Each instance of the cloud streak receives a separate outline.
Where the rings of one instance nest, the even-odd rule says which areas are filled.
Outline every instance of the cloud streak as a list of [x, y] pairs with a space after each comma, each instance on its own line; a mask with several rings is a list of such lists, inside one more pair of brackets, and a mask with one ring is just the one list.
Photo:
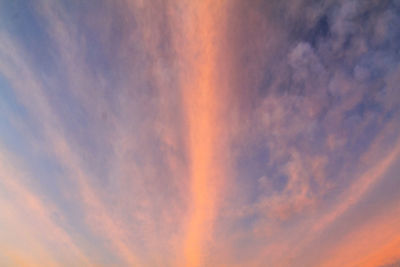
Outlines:
[[206, 254], [205, 250], [212, 237], [213, 226], [218, 210], [218, 197], [226, 177], [225, 164], [222, 158], [224, 154], [224, 144], [227, 140], [223, 133], [223, 121], [221, 117], [223, 107], [222, 95], [224, 90], [218, 82], [216, 75], [218, 69], [217, 58], [219, 29], [218, 25], [222, 25], [221, 20], [224, 16], [223, 12], [225, 1], [208, 1], [189, 6], [184, 19], [186, 23], [183, 27], [183, 67], [188, 69], [182, 77], [183, 110], [186, 116], [188, 161], [190, 182], [189, 211], [183, 244], [184, 248], [184, 261], [183, 266], [202, 266]]
[[229, 0], [196, 2], [182, 0], [152, 1], [70, 1], [41, 0], [33, 4], [0, 2], [0, 225], [0, 265], [51, 266], [389, 266], [399, 260], [398, 204], [399, 116], [399, 53], [400, 33], [396, 26], [400, 21], [398, 1], [348, 1], [334, 0], [321, 3], [306, 1], [243, 1]]

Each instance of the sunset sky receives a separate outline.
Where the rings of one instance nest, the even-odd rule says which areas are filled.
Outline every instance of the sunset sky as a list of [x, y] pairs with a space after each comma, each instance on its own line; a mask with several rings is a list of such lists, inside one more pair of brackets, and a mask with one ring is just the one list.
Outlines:
[[277, 267], [352, 266], [389, 267], [400, 266], [400, 0], [13, 0], [0, 0], [0, 266], [66, 266], [211, 267]]

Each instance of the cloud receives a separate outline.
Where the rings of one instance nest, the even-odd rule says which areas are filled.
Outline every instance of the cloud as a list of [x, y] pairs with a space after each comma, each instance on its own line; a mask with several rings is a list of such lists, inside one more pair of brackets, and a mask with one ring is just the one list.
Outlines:
[[[66, 258], [60, 251], [65, 244], [72, 262], [77, 264], [162, 266], [293, 266], [390, 264], [398, 260], [396, 180], [394, 169], [399, 156], [399, 99], [398, 95], [399, 59], [398, 1], [251, 1], [130, 1], [62, 2], [43, 0], [28, 6], [23, 3], [2, 3], [0, 34], [0, 103], [0, 143], [3, 148], [2, 161], [15, 165], [10, 170], [4, 162], [1, 170], [5, 177], [20, 177], [2, 180], [0, 203], [10, 235], [0, 242], [6, 263], [64, 265]], [[28, 226], [23, 219], [27, 215], [34, 217], [35, 226]], [[25, 249], [35, 242], [39, 247], [31, 254]], [[362, 248], [366, 235], [374, 242]], [[366, 203], [378, 203], [370, 211]]]
[[[117, 252], [122, 254], [125, 260], [129, 262], [134, 262], [131, 253], [121, 239], [121, 234], [114, 236], [121, 231], [115, 229], [115, 224], [104, 209], [103, 205], [89, 184], [90, 180], [80, 166], [78, 156], [72, 151], [67, 143], [68, 138], [64, 134], [62, 130], [62, 125], [57, 117], [52, 111], [52, 107], [49, 103], [41, 84], [35, 77], [23, 60], [18, 55], [22, 53], [17, 53], [16, 49], [17, 45], [12, 46], [11, 44], [3, 51], [7, 51], [12, 63], [16, 64], [20, 69], [18, 73], [8, 65], [2, 65], [2, 70], [19, 96], [19, 101], [22, 102], [33, 116], [40, 119], [37, 125], [41, 126], [45, 139], [48, 140], [48, 149], [57, 159], [62, 166], [66, 169], [66, 173], [78, 187], [80, 200], [83, 200], [84, 208], [88, 210], [88, 219], [90, 224], [96, 224], [111, 242], [113, 246], [117, 249]], [[2, 43], [8, 44], [9, 42], [6, 38]], [[24, 79], [17, 78], [18, 76]]]
[[[9, 259], [11, 264], [20, 264], [25, 262], [29, 265], [42, 264], [57, 265], [76, 264], [88, 266], [92, 265], [88, 257], [82, 249], [78, 247], [77, 243], [59, 224], [61, 212], [50, 204], [42, 200], [31, 188], [27, 188], [24, 184], [33, 178], [28, 179], [27, 174], [18, 170], [15, 161], [11, 161], [11, 155], [7, 155], [2, 148], [0, 156], [2, 164], [0, 168], [1, 183], [3, 192], [1, 202], [3, 213], [2, 225], [4, 233], [2, 243], [4, 256]], [[24, 218], [30, 218], [28, 224]], [[7, 246], [3, 242], [9, 242]], [[18, 228], [14, 227], [18, 224]]]

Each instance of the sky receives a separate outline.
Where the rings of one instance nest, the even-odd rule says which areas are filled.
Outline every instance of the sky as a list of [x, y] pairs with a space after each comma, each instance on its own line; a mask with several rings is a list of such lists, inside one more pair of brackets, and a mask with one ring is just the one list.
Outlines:
[[175, 267], [355, 266], [388, 267], [400, 265], [400, 0], [92, 0], [0, 0], [0, 266], [114, 266]]

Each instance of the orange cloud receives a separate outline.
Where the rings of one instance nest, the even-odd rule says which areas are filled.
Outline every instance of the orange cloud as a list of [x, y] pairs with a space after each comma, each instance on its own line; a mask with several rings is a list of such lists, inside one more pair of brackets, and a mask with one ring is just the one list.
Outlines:
[[[107, 259], [131, 266], [294, 266], [297, 258], [309, 260], [315, 250], [321, 249], [328, 256], [319, 263], [328, 266], [348, 264], [372, 266], [394, 262], [399, 258], [398, 208], [390, 210], [388, 215], [373, 219], [358, 230], [352, 223], [350, 237], [336, 243], [330, 239], [330, 230], [372, 191], [400, 155], [400, 140], [392, 148], [381, 151], [389, 132], [398, 133], [398, 129], [387, 128], [359, 162], [358, 152], [344, 147], [358, 138], [370, 146], [370, 136], [362, 133], [384, 115], [372, 115], [369, 119], [358, 117], [354, 128], [344, 124], [348, 111], [356, 108], [367, 92], [352, 76], [324, 67], [318, 49], [297, 36], [298, 25], [292, 40], [290, 27], [284, 22], [304, 4], [269, 2], [158, 0], [120, 0], [100, 2], [101, 7], [87, 10], [54, 1], [41, 0], [35, 3], [35, 17], [50, 39], [49, 50], [55, 54], [55, 71], [46, 72], [36, 60], [27, 60], [31, 52], [20, 47], [12, 31], [0, 29], [0, 72], [30, 118], [19, 118], [23, 123], [32, 124], [41, 143], [18, 125], [17, 130], [63, 171], [62, 175], [77, 192], [64, 188], [58, 201], [70, 197], [68, 205], [82, 213], [83, 233], [73, 233], [84, 239], [89, 236], [97, 241], [83, 239], [81, 246], [52, 218], [52, 212], [58, 212], [23, 182], [6, 179], [0, 181], [8, 194], [0, 194], [0, 215], [12, 230], [22, 230], [13, 237], [39, 246], [29, 253], [17, 249], [22, 245], [0, 243], [6, 264], [33, 265], [63, 265], [63, 257], [48, 244], [65, 245], [75, 262], [91, 265], [84, 252], [89, 244], [92, 253], [105, 250]], [[67, 109], [78, 107], [78, 114], [71, 114], [72, 121], [82, 114], [83, 133], [73, 134], [82, 127], [65, 119], [53, 100], [64, 94], [68, 96], [64, 104]], [[232, 179], [230, 161], [241, 160], [241, 153], [253, 154], [248, 161], [256, 161], [254, 169], [251, 162]], [[0, 152], [0, 176], [23, 176], [18, 170], [7, 171]], [[27, 214], [41, 227], [39, 231], [23, 222]], [[339, 152], [353, 156], [343, 157], [344, 165], [335, 161]], [[336, 185], [344, 189], [336, 195], [329, 191]], [[322, 235], [328, 239], [326, 244], [316, 246]], [[267, 155], [255, 153], [253, 145], [265, 151]], [[75, 15], [82, 19], [79, 24], [71, 23]], [[290, 13], [275, 21], [285, 9]], [[93, 140], [88, 146], [78, 138]], [[337, 163], [339, 174], [331, 174]], [[51, 232], [51, 237], [45, 236], [44, 227]], [[367, 235], [373, 242], [365, 247]], [[313, 15], [310, 24], [319, 17], [319, 13]], [[391, 90], [386, 97], [395, 99]], [[90, 51], [92, 42], [99, 46]], [[325, 145], [323, 138], [326, 133], [329, 137]], [[393, 85], [396, 78], [385, 81]], [[371, 114], [365, 106], [365, 115]], [[62, 88], [52, 91], [53, 86]]]
[[213, 224], [218, 211], [218, 195], [221, 191], [222, 185], [226, 177], [226, 167], [221, 158], [224, 153], [224, 143], [226, 138], [223, 134], [224, 123], [221, 117], [223, 108], [221, 96], [224, 89], [218, 82], [218, 66], [217, 62], [219, 26], [224, 15], [224, 1], [203, 1], [194, 3], [188, 7], [184, 18], [185, 22], [182, 34], [184, 40], [181, 45], [182, 53], [182, 68], [181, 87], [183, 98], [184, 113], [187, 125], [187, 145], [190, 183], [189, 209], [184, 240], [184, 266], [199, 266], [205, 263], [207, 245], [212, 241]]
[[330, 249], [329, 253], [322, 262], [318, 263], [318, 266], [364, 266], [371, 267], [382, 266], [387, 264], [391, 264], [400, 259], [400, 231], [398, 226], [400, 223], [400, 204], [397, 200], [397, 203], [390, 203], [391, 208], [382, 215], [375, 218], [369, 221], [364, 225], [359, 226], [354, 230], [344, 239], [339, 242], [334, 248]]

